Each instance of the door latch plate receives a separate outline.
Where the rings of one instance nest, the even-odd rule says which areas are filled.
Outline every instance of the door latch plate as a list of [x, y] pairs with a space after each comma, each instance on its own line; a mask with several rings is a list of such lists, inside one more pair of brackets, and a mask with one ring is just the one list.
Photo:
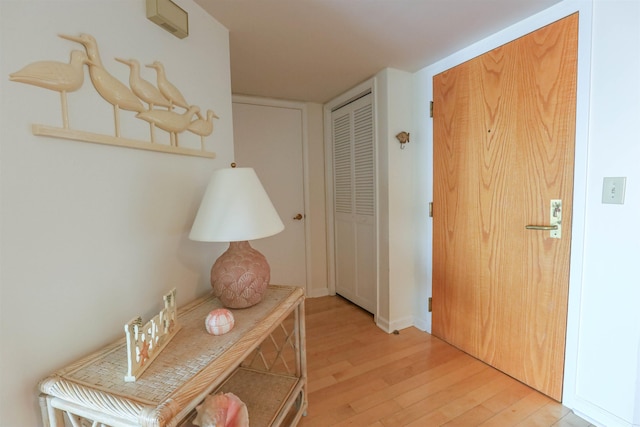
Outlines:
[[550, 226], [557, 225], [557, 229], [551, 230], [550, 235], [551, 238], [559, 239], [561, 238], [562, 224], [562, 200], [556, 199], [552, 199], [550, 203]]

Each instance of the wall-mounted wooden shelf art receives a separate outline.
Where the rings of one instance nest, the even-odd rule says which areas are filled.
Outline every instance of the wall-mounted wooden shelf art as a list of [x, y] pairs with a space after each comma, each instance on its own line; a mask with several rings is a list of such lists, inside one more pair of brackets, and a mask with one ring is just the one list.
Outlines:
[[[37, 124], [32, 125], [33, 135], [43, 136], [176, 154], [214, 158], [216, 153], [205, 150], [204, 138], [213, 133], [213, 120], [219, 117], [211, 110], [207, 110], [205, 118], [198, 106], [189, 104], [177, 88], [167, 79], [163, 65], [158, 60], [147, 66], [156, 70], [157, 76], [157, 86], [141, 78], [139, 61], [132, 59], [127, 60], [116, 58], [116, 60], [130, 67], [129, 87], [112, 76], [103, 66], [95, 38], [87, 33], [79, 36], [58, 35], [62, 38], [79, 43], [84, 47], [86, 51], [72, 50], [69, 63], [53, 61], [41, 61], [30, 64], [9, 76], [11, 81], [29, 84], [55, 91], [60, 92], [63, 128]], [[89, 75], [95, 89], [102, 98], [113, 106], [115, 130], [115, 135], [107, 135], [72, 129], [69, 124], [67, 100], [67, 93], [78, 90], [84, 83], [84, 65], [88, 67]], [[149, 142], [123, 137], [120, 130], [120, 109], [135, 112], [137, 118], [149, 123], [150, 135]], [[201, 137], [201, 149], [181, 147], [179, 143], [179, 135], [186, 131]], [[169, 133], [170, 145], [157, 143], [155, 138], [156, 128]]]

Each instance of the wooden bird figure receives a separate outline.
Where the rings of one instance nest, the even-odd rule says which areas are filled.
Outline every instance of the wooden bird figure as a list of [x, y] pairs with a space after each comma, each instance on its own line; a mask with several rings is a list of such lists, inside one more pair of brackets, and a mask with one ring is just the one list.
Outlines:
[[204, 137], [208, 136], [212, 133], [213, 129], [213, 118], [218, 119], [219, 117], [211, 110], [207, 110], [206, 119], [201, 117], [191, 122], [187, 128], [187, 130], [197, 135], [201, 136], [201, 148], [204, 152]]
[[162, 95], [171, 101], [173, 105], [176, 105], [189, 110], [189, 105], [181, 93], [172, 83], [167, 80], [166, 75], [163, 64], [157, 61], [156, 61], [151, 64], [147, 65], [147, 67], [156, 69], [157, 73], [157, 85]]
[[66, 130], [69, 126], [68, 121], [67, 93], [78, 90], [83, 84], [84, 80], [84, 74], [83, 65], [89, 62], [87, 55], [83, 51], [77, 50], [73, 50], [70, 55], [70, 60], [69, 64], [55, 61], [40, 61], [29, 64], [17, 72], [10, 74], [10, 80], [16, 82], [25, 83], [60, 92], [61, 96], [61, 107], [63, 119], [63, 126]]
[[154, 106], [171, 107], [171, 102], [161, 94], [159, 90], [151, 83], [141, 78], [140, 71], [140, 65], [138, 61], [134, 59], [127, 60], [119, 58], [114, 58], [118, 61], [130, 67], [130, 72], [129, 85], [134, 94], [143, 101], [147, 103], [149, 107], [148, 110], [152, 110]]
[[114, 77], [104, 68], [99, 53], [97, 43], [94, 37], [88, 34], [81, 34], [79, 37], [60, 34], [59, 37], [82, 44], [85, 48], [88, 57], [90, 61], [89, 66], [89, 74], [95, 88], [102, 98], [113, 105], [114, 111], [115, 131], [116, 137], [120, 137], [119, 109], [139, 112], [145, 111], [144, 106], [138, 98], [129, 88]]
[[[170, 101], [166, 99], [154, 85], [141, 77], [140, 74], [140, 65], [138, 61], [134, 59], [127, 60], [119, 58], [115, 58], [117, 61], [129, 66], [130, 70], [129, 85], [134, 94], [143, 101], [148, 104], [148, 110], [152, 110], [154, 106], [161, 106], [171, 108], [172, 105]], [[155, 143], [155, 124], [150, 122], [151, 143]]]
[[172, 111], [158, 110], [145, 111], [137, 114], [136, 117], [154, 124], [158, 127], [170, 133], [171, 143], [172, 146], [178, 146], [177, 134], [187, 129], [191, 122], [192, 117], [200, 111], [199, 106], [191, 106], [185, 113], [179, 114]]

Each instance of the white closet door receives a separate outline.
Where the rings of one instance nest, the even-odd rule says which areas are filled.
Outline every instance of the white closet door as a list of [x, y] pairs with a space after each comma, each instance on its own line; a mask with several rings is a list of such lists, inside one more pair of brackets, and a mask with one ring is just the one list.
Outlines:
[[375, 164], [372, 95], [367, 95], [337, 110], [332, 113], [333, 133], [334, 202], [335, 242], [336, 292], [372, 313], [376, 312], [377, 290], [376, 243], [375, 228]]

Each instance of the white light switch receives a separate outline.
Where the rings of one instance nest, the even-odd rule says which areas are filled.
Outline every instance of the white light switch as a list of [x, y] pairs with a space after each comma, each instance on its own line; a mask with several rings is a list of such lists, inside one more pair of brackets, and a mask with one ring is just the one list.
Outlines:
[[602, 204], [624, 204], [624, 198], [626, 181], [626, 177], [605, 177], [603, 181]]

